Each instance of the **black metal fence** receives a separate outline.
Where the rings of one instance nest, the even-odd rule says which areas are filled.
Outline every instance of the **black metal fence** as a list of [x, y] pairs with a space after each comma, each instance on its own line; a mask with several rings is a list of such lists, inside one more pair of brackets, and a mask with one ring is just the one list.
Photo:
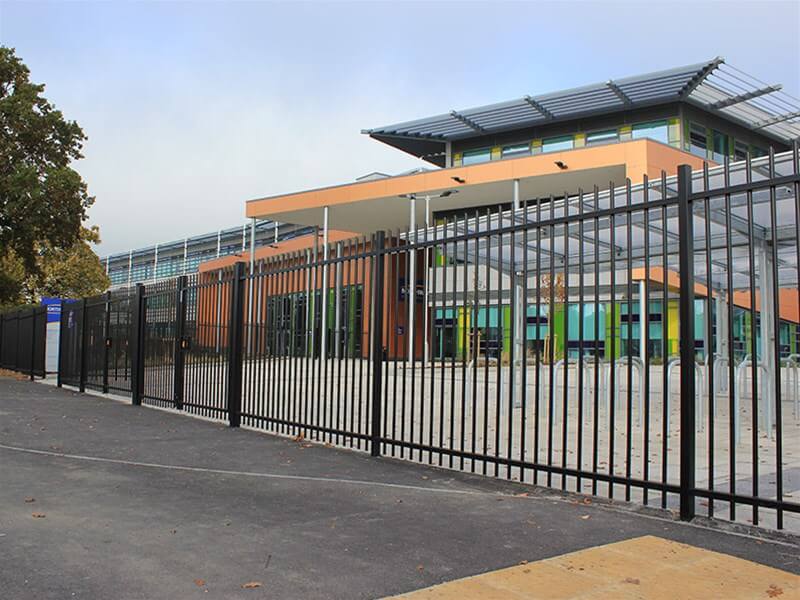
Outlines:
[[47, 307], [32, 307], [0, 314], [0, 368], [16, 371], [29, 375], [31, 379], [45, 376], [46, 329], [47, 319]]
[[126, 290], [68, 305], [62, 313], [60, 377], [64, 384], [130, 393], [134, 402], [177, 409], [254, 428], [492, 476], [675, 509], [687, 520], [699, 513], [800, 531], [800, 291], [800, 170], [796, 151], [696, 172], [681, 166], [678, 176], [568, 194], [447, 214], [425, 212], [425, 227], [388, 232], [259, 261]]

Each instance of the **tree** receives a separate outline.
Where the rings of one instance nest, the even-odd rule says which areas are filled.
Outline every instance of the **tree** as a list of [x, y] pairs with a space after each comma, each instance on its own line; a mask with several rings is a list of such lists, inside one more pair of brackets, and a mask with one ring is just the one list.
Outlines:
[[[95, 266], [86, 254], [93, 234], [83, 227], [88, 208], [94, 203], [81, 176], [69, 165], [80, 158], [85, 134], [75, 121], [68, 121], [43, 95], [44, 85], [31, 83], [29, 70], [16, 55], [13, 49], [0, 46], [0, 305], [19, 300], [21, 294], [30, 294], [31, 290], [25, 288], [33, 281], [53, 281], [52, 277], [43, 279], [42, 268], [50, 263], [45, 255], [64, 257], [73, 252], [77, 262], [94, 270]], [[56, 285], [48, 287], [48, 293], [64, 294]], [[20, 267], [25, 273], [20, 279]]]
[[37, 272], [29, 276], [24, 285], [25, 294], [30, 298], [41, 296], [76, 298], [94, 295], [106, 289], [110, 284], [105, 269], [92, 249], [89, 243], [100, 243], [98, 228], [92, 228], [82, 228], [80, 242], [67, 249], [46, 247], [42, 248], [40, 252]]
[[35, 304], [42, 297], [78, 298], [97, 294], [108, 288], [110, 282], [101, 263], [89, 244], [100, 242], [97, 227], [92, 228], [82, 228], [81, 241], [66, 249], [41, 246], [37, 252], [37, 267], [35, 272], [26, 272], [22, 262], [12, 251], [0, 256], [0, 277], [6, 278], [0, 285], [7, 285], [13, 295], [12, 302], [0, 302], [0, 309], [9, 308], [21, 304]]

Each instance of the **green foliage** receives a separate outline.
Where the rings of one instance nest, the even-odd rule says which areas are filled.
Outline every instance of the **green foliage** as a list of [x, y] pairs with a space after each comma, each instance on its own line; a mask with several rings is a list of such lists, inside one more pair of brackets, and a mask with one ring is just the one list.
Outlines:
[[0, 311], [23, 304], [36, 304], [42, 296], [72, 298], [96, 295], [109, 287], [110, 283], [102, 264], [92, 249], [90, 243], [100, 243], [97, 228], [87, 229], [82, 227], [81, 240], [67, 249], [42, 246], [37, 252], [37, 268], [33, 271], [27, 272], [21, 260], [11, 251], [0, 257], [0, 287], [7, 286], [6, 295], [12, 300], [4, 302], [0, 299]]
[[[0, 304], [8, 304], [44, 294], [69, 295], [71, 289], [88, 289], [93, 293], [100, 291], [97, 269], [102, 267], [87, 242], [97, 237], [97, 232], [83, 228], [88, 209], [94, 201], [80, 175], [70, 167], [72, 161], [82, 158], [81, 149], [86, 137], [77, 122], [67, 120], [43, 95], [44, 85], [31, 83], [29, 70], [15, 54], [13, 49], [0, 46]], [[57, 261], [67, 261], [63, 268], [57, 265]], [[74, 271], [87, 268], [85, 274]], [[87, 284], [81, 288], [81, 279]]]

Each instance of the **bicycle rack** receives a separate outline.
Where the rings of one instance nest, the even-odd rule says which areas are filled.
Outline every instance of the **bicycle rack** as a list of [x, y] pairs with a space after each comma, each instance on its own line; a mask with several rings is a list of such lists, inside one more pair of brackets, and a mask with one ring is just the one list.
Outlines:
[[[620, 358], [608, 364], [608, 368], [606, 371], [606, 413], [610, 423], [611, 383], [611, 369], [614, 368], [615, 379], [619, 381], [617, 376], [621, 367], [627, 367], [630, 362], [631, 367], [636, 369], [639, 381], [638, 392], [637, 413], [637, 426], [642, 427], [642, 422], [644, 387], [644, 372], [642, 360], [637, 357], [628, 356]], [[619, 384], [614, 388], [614, 404], [615, 408], [621, 408], [619, 396]], [[630, 389], [633, 385], [633, 381], [629, 379], [628, 384]]]
[[[695, 392], [696, 396], [695, 411], [696, 428], [703, 430], [703, 422], [702, 418], [704, 405], [704, 397], [703, 393], [705, 377], [703, 371], [695, 368]], [[680, 367], [680, 358], [673, 358], [668, 360], [667, 365], [667, 397], [665, 398], [667, 418], [666, 429], [666, 435], [669, 436], [670, 432], [671, 409], [672, 383], [672, 376], [676, 367]]]

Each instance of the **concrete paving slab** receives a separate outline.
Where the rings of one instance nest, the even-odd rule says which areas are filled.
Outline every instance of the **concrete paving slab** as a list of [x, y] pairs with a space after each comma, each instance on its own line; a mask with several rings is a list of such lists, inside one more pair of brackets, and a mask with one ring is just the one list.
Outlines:
[[524, 564], [447, 583], [393, 597], [399, 600], [468, 600], [493, 598], [515, 600], [632, 600], [644, 598], [656, 600], [724, 598], [728, 600], [749, 600], [757, 598], [800, 598], [800, 576], [746, 560], [653, 536], [642, 537], [588, 549], [528, 564]]

